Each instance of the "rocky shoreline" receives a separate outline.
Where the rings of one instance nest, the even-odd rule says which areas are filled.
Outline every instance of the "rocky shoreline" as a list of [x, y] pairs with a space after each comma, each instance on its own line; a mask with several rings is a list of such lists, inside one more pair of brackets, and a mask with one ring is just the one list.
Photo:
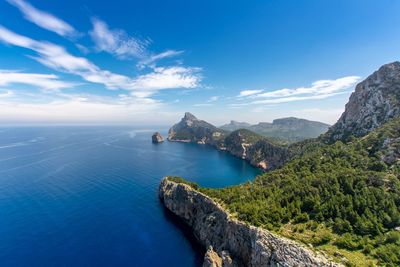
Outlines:
[[232, 217], [226, 210], [213, 200], [207, 196], [196, 190], [189, 185], [183, 183], [175, 182], [167, 177], [162, 180], [159, 189], [159, 196], [165, 207], [181, 219], [191, 227], [196, 238], [201, 245], [208, 249], [205, 257], [204, 266], [307, 266], [343, 266], [329, 260], [322, 255], [314, 252], [301, 244], [274, 234], [267, 230], [248, 225]]

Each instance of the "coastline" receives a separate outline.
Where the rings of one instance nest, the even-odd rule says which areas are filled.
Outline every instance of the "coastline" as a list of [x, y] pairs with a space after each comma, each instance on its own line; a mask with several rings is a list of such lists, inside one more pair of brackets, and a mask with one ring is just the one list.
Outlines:
[[320, 254], [313, 251], [301, 244], [280, 236], [262, 228], [249, 225], [235, 218], [220, 205], [204, 194], [198, 191], [189, 184], [173, 180], [166, 176], [159, 185], [159, 195], [160, 199], [166, 208], [184, 221], [192, 230], [194, 235], [199, 243], [208, 251], [205, 258], [209, 260], [211, 256], [218, 261], [225, 262], [225, 267], [229, 263], [238, 266], [286, 266], [330, 266], [334, 267], [343, 265], [331, 261]]

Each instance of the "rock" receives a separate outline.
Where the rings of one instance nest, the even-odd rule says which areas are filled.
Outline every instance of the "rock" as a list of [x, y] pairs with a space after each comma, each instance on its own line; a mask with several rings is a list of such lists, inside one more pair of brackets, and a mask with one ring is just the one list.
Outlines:
[[341, 140], [346, 141], [352, 135], [356, 137], [360, 137], [365, 135], [392, 119], [400, 115], [400, 61], [388, 64], [382, 66], [382, 67], [356, 86], [355, 92], [352, 93], [343, 113], [337, 123], [330, 128], [326, 136], [331, 141]]
[[[300, 244], [272, 233], [268, 230], [248, 225], [234, 218], [217, 203], [210, 198], [194, 189], [188, 185], [171, 181], [167, 178], [163, 178], [159, 188], [159, 196], [166, 208], [178, 216], [191, 227], [199, 243], [206, 247], [212, 246], [213, 250], [222, 260], [223, 265], [231, 260], [230, 266], [247, 266], [251, 267], [268, 266], [343, 266], [340, 264], [334, 263], [323, 256], [315, 253], [308, 248]], [[221, 262], [212, 254], [219, 264]]]
[[155, 132], [152, 136], [152, 142], [155, 143], [160, 143], [164, 141], [164, 140], [160, 133], [159, 132]]
[[289, 159], [287, 147], [283, 147], [272, 143], [266, 138], [248, 130], [242, 129], [229, 133], [216, 127], [211, 124], [197, 118], [187, 111], [181, 121], [170, 128], [168, 139], [169, 141], [190, 142], [205, 145], [210, 145], [220, 150], [229, 152], [233, 155], [246, 160], [251, 164], [264, 170], [270, 170], [282, 166], [281, 165]]
[[222, 267], [222, 258], [213, 250], [212, 246], [210, 246], [206, 253], [204, 258], [203, 267]]

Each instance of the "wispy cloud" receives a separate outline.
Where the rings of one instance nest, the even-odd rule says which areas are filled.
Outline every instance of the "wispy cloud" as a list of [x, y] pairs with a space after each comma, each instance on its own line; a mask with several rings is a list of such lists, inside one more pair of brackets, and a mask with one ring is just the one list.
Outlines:
[[220, 96], [214, 96], [210, 97], [207, 101], [209, 103], [215, 102], [218, 101], [219, 97]]
[[53, 74], [46, 74], [28, 73], [18, 72], [6, 70], [0, 70], [0, 86], [7, 86], [13, 84], [22, 84], [31, 85], [37, 87], [41, 89], [50, 90], [54, 90], [74, 87], [75, 85], [74, 83], [66, 82], [59, 79], [59, 77]]
[[4, 98], [13, 96], [14, 94], [15, 93], [11, 90], [1, 90], [0, 93], [0, 98]]
[[25, 18], [38, 26], [50, 31], [54, 32], [62, 36], [70, 36], [70, 37], [78, 35], [78, 33], [71, 25], [49, 13], [40, 10], [36, 8], [29, 3], [23, 0], [6, 0], [11, 4], [18, 8], [23, 14]]
[[276, 104], [299, 101], [318, 99], [323, 99], [331, 97], [337, 95], [345, 93], [348, 89], [353, 87], [361, 78], [357, 76], [348, 76], [333, 80], [319, 80], [312, 83], [310, 87], [302, 87], [291, 89], [286, 89], [288, 88], [268, 92], [264, 92], [264, 90], [245, 90], [240, 92], [239, 97], [250, 99], [254, 99], [250, 102], [241, 104]]
[[333, 80], [319, 80], [315, 82], [314, 81], [310, 87], [301, 87], [293, 89], [287, 89], [287, 88], [265, 93], [256, 94], [255, 97], [260, 98], [270, 98], [289, 97], [299, 95], [304, 95], [308, 94], [313, 95], [325, 95], [330, 94], [347, 89], [354, 85], [361, 79], [357, 76], [349, 76]]
[[261, 93], [262, 92], [264, 91], [262, 90], [242, 90], [238, 96], [239, 97], [245, 97]]
[[8, 44], [30, 49], [38, 54], [31, 57], [44, 65], [55, 70], [78, 75], [85, 80], [90, 82], [103, 84], [110, 89], [138, 90], [143, 91], [182, 88], [193, 88], [198, 87], [202, 78], [199, 68], [193, 68], [180, 66], [164, 67], [154, 68], [150, 73], [141, 75], [133, 78], [123, 75], [117, 74], [107, 70], [102, 69], [84, 57], [79, 57], [72, 55], [66, 51], [64, 47], [52, 43], [39, 41], [17, 34], [5, 28], [0, 25], [0, 40]]
[[139, 68], [143, 68], [146, 66], [155, 67], [154, 63], [159, 60], [166, 58], [174, 57], [182, 54], [185, 51], [168, 50], [161, 53], [148, 56], [148, 57], [140, 61], [139, 62], [137, 65]]
[[146, 57], [148, 52], [146, 47], [148, 46], [149, 42], [148, 40], [143, 40], [128, 35], [125, 31], [118, 29], [116, 30], [110, 29], [106, 23], [97, 18], [92, 19], [93, 28], [90, 34], [91, 37], [96, 46], [96, 50], [107, 52], [114, 55], [118, 58], [122, 59], [129, 58], [138, 58], [140, 59]]

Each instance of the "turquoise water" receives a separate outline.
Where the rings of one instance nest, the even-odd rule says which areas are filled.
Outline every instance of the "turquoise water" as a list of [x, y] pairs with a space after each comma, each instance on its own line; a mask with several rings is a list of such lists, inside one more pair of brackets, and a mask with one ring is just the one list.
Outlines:
[[247, 163], [228, 154], [203, 145], [166, 142], [157, 145], [151, 143], [151, 133], [158, 128], [108, 127], [18, 127], [14, 128], [0, 128], [0, 266], [201, 266], [203, 251], [198, 247], [187, 229], [180, 227], [180, 222], [164, 209], [158, 198], [157, 192], [159, 183], [163, 176], [170, 175], [182, 176], [203, 186], [218, 187], [237, 184], [253, 178], [259, 172]]

